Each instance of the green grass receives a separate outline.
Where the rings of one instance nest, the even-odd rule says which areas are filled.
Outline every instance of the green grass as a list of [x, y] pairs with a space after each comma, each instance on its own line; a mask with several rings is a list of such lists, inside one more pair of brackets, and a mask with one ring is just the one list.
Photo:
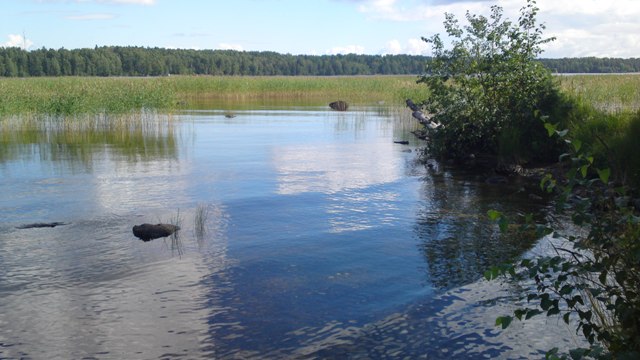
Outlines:
[[570, 131], [571, 138], [579, 140], [587, 152], [594, 156], [595, 167], [602, 168], [610, 168], [612, 172], [612, 179], [618, 183], [628, 185], [640, 190], [640, 161], [637, 155], [640, 151], [640, 143], [637, 139], [640, 135], [640, 74], [625, 74], [623, 75], [593, 75], [561, 76], [559, 80], [562, 92], [568, 97], [569, 109], [562, 120]]
[[423, 98], [427, 96], [428, 92], [424, 86], [416, 84], [417, 76], [360, 76], [338, 77], [286, 77], [282, 76], [268, 77], [186, 77], [182, 76], [170, 79], [178, 96], [183, 99], [196, 98], [235, 99], [240, 100], [263, 99], [313, 99], [321, 101], [334, 101], [340, 99], [352, 104], [374, 104], [382, 101], [390, 103], [400, 103], [409, 97], [418, 98]]
[[167, 111], [199, 101], [216, 99], [231, 101], [248, 101], [266, 99], [288, 100], [292, 103], [313, 100], [319, 103], [334, 101], [340, 99], [352, 104], [374, 104], [383, 101], [390, 104], [400, 104], [408, 97], [419, 99], [427, 97], [428, 90], [424, 86], [416, 84], [416, 76], [365, 76], [343, 77], [224, 77], [202, 76], [173, 76], [171, 77], [139, 78], [124, 77], [116, 78], [81, 77], [29, 78], [0, 78], [0, 116], [26, 114], [71, 115], [93, 113], [117, 114], [148, 109]]
[[[342, 99], [355, 106], [381, 103], [402, 105], [405, 98], [424, 99], [428, 96], [428, 89], [423, 85], [416, 84], [417, 76], [286, 77], [282, 76], [249, 77], [235, 76], [174, 76], [169, 77], [147, 77], [143, 78], [123, 77], [113, 78], [83, 77], [27, 78], [0, 78], [0, 116], [23, 114], [40, 114], [63, 115], [95, 113], [124, 113], [146, 109], [168, 111], [195, 103], [205, 103], [210, 100], [237, 101], [284, 100], [292, 104], [313, 102], [318, 104]], [[607, 112], [635, 111], [640, 109], [640, 75], [581, 75], [558, 77], [562, 91]]]
[[562, 91], [577, 98], [582, 102], [588, 103], [595, 108], [610, 113], [636, 111], [640, 110], [640, 74], [626, 74], [614, 75], [587, 75], [559, 76], [560, 86]]
[[64, 115], [94, 113], [105, 113], [114, 114], [143, 109], [169, 109], [175, 104], [175, 93], [165, 78], [105, 78], [83, 77], [57, 77], [55, 78], [4, 78], [0, 79], [0, 108], [0, 115], [34, 114]]

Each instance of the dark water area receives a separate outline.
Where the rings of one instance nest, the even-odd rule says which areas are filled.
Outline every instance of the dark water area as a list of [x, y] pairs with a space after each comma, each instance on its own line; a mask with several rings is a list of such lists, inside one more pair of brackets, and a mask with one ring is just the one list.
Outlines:
[[[515, 287], [479, 279], [487, 267], [541, 248], [537, 240], [502, 234], [487, 219], [487, 210], [544, 215], [546, 201], [529, 198], [536, 185], [514, 181], [496, 186], [484, 182], [490, 174], [419, 161], [419, 149], [424, 146], [409, 133], [417, 126], [405, 112], [384, 107], [355, 109], [342, 113], [319, 107], [235, 107], [233, 119], [226, 117], [229, 110], [186, 110], [172, 116], [146, 113], [125, 117], [0, 119], [0, 330], [0, 359], [20, 359], [299, 358], [540, 358], [546, 349], [572, 346], [571, 331], [552, 320], [517, 324], [504, 333], [493, 326], [495, 317], [509, 313]], [[133, 225], [162, 222], [181, 225], [175, 236], [144, 242], [132, 236]], [[62, 222], [57, 227], [20, 229], [24, 224]], [[409, 140], [409, 145], [394, 144], [393, 140]]]

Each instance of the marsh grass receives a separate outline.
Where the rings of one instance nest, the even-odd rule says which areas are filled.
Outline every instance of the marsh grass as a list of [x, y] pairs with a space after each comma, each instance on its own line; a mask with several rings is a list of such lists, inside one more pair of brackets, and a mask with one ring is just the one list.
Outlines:
[[209, 215], [209, 209], [207, 205], [203, 204], [198, 204], [195, 210], [194, 221], [194, 229], [196, 240], [201, 247], [206, 233], [206, 228]]
[[417, 77], [413, 76], [355, 76], [333, 77], [316, 77], [302, 76], [290, 77], [278, 76], [256, 77], [243, 77], [221, 76], [219, 77], [176, 77], [171, 79], [178, 96], [188, 102], [190, 98], [236, 99], [241, 100], [266, 98], [307, 99], [315, 99], [326, 102], [328, 101], [343, 100], [351, 104], [373, 104], [383, 101], [393, 103], [400, 103], [407, 98], [424, 98], [429, 94], [425, 86], [416, 83]]
[[[408, 98], [418, 101], [428, 98], [429, 91], [425, 85], [416, 83], [417, 76], [351, 76], [329, 77], [297, 76], [293, 77], [277, 76], [251, 77], [239, 76], [173, 76], [169, 77], [118, 77], [114, 78], [86, 77], [0, 78], [0, 116], [22, 114], [74, 115], [92, 113], [120, 114], [148, 109], [169, 111], [212, 100], [244, 101], [266, 99], [286, 99], [302, 103], [325, 103], [337, 100], [343, 100], [355, 105], [371, 105], [383, 102], [388, 105], [403, 105], [403, 101]], [[619, 75], [588, 75], [560, 76], [559, 80], [562, 91], [592, 104], [598, 109], [609, 111], [634, 111], [640, 109], [640, 74]]]
[[[185, 252], [183, 243], [180, 234], [180, 230], [176, 230], [169, 238], [171, 243], [167, 245], [171, 250], [172, 254], [176, 254], [181, 257]], [[176, 214], [169, 219], [168, 223], [176, 226], [182, 228], [183, 223], [183, 219], [180, 213], [180, 209], [178, 209]], [[163, 221], [158, 221], [161, 223]], [[164, 243], [166, 244], [166, 239]]]
[[168, 111], [180, 108], [189, 107], [191, 103], [214, 99], [233, 100], [285, 99], [296, 101], [326, 103], [337, 100], [344, 100], [351, 104], [374, 104], [381, 102], [400, 104], [407, 98], [421, 99], [427, 97], [428, 89], [423, 85], [416, 84], [416, 76], [361, 76], [339, 77], [281, 77], [277, 76], [257, 77], [210, 76], [173, 76], [169, 77], [142, 78], [122, 77], [118, 78], [76, 77], [26, 78], [0, 78], [0, 116], [23, 114], [73, 115], [92, 113], [120, 114], [148, 109]]
[[0, 78], [0, 107], [0, 115], [25, 114], [72, 115], [78, 114], [97, 113], [119, 114], [144, 109], [155, 109], [160, 110], [173, 108], [175, 101], [175, 94], [166, 78], [106, 78], [84, 77], [53, 77], [49, 78]]
[[608, 74], [606, 75], [581, 75], [559, 76], [559, 81], [562, 91], [569, 95], [577, 98], [581, 101], [588, 103], [597, 109], [609, 113], [628, 112], [632, 112], [640, 110], [640, 74]]

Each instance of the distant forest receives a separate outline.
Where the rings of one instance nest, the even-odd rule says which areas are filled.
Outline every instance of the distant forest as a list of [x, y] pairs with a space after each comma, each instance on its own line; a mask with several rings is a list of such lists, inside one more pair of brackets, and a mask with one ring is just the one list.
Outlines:
[[[411, 55], [295, 55], [270, 52], [237, 51], [231, 50], [194, 50], [114, 46], [116, 47], [96, 47], [92, 49], [41, 49], [26, 51], [19, 48], [0, 48], [0, 76], [9, 77], [50, 76], [144, 76], [183, 75], [279, 75], [293, 76], [298, 75], [321, 76], [348, 75], [382, 75], [423, 74], [430, 57]], [[640, 58], [625, 59], [588, 57], [584, 58], [540, 59], [542, 63], [555, 73], [607, 73], [640, 72]]]

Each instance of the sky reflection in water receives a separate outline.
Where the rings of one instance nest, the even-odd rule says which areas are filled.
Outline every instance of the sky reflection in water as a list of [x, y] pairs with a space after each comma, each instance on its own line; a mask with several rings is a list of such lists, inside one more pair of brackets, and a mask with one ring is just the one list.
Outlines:
[[[0, 208], [6, 216], [0, 227], [0, 329], [0, 357], [113, 358], [299, 356], [341, 357], [346, 352], [375, 357], [401, 355], [468, 356], [467, 344], [498, 357], [515, 352], [505, 352], [503, 340], [489, 342], [482, 329], [492, 329], [492, 322], [480, 325], [472, 321], [486, 318], [483, 306], [465, 304], [473, 340], [450, 341], [462, 332], [452, 323], [434, 321], [454, 316], [446, 310], [465, 296], [443, 292], [475, 281], [488, 263], [525, 252], [532, 242], [505, 243], [485, 221], [486, 210], [535, 211], [545, 206], [529, 202], [519, 187], [497, 188], [484, 185], [482, 174], [460, 174], [441, 166], [428, 171], [406, 147], [392, 143], [397, 139], [411, 139], [412, 120], [391, 111], [360, 110], [341, 114], [323, 110], [238, 110], [234, 119], [226, 119], [222, 111], [190, 111], [170, 117], [148, 114], [119, 123], [100, 118], [83, 125], [68, 119], [48, 119], [46, 124], [3, 122], [0, 192]], [[166, 238], [144, 243], [132, 237], [131, 226], [145, 222], [179, 222], [182, 228], [177, 239]], [[51, 229], [16, 229], [20, 224], [61, 220], [70, 224]], [[198, 207], [208, 212], [204, 234], [196, 232]], [[475, 290], [487, 296], [500, 293], [496, 288]], [[426, 324], [449, 335], [436, 335]]]

